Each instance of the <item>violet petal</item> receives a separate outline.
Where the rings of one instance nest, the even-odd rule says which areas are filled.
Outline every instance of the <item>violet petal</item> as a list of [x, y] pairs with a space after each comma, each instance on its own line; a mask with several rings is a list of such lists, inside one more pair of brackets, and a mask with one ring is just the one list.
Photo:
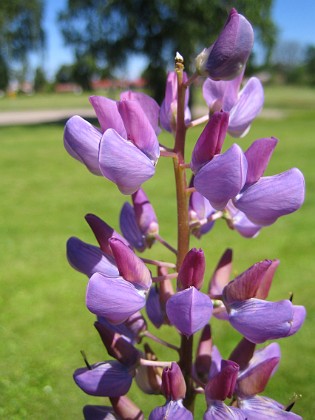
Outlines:
[[142, 151], [152, 162], [156, 163], [160, 155], [159, 143], [153, 128], [139, 102], [124, 100], [118, 103], [118, 108], [125, 125], [127, 136], [126, 138]]
[[276, 138], [272, 137], [270, 138], [265, 138], [259, 139], [253, 142], [249, 148], [245, 151], [245, 155], [248, 163], [248, 168], [246, 181], [245, 188], [258, 181], [263, 175], [268, 164], [272, 154], [278, 142]]
[[212, 303], [208, 295], [198, 291], [195, 287], [189, 287], [191, 288], [176, 293], [167, 300], [166, 307], [166, 312], [171, 323], [184, 335], [189, 336], [201, 329], [208, 323], [212, 313], [213, 307]]
[[132, 377], [126, 367], [117, 361], [109, 361], [92, 365], [91, 369], [85, 368], [80, 368], [75, 371], [73, 376], [76, 383], [85, 393], [95, 396], [110, 397], [117, 397], [127, 393], [132, 383]]
[[89, 171], [96, 175], [102, 175], [98, 161], [99, 147], [101, 138], [101, 134], [99, 130], [81, 117], [77, 116], [73, 116], [66, 123], [64, 131], [64, 145], [69, 154], [76, 159], [85, 164], [85, 165]]
[[[268, 340], [276, 339], [286, 337], [295, 333], [302, 325], [306, 315], [305, 308], [300, 306], [296, 309], [289, 300], [284, 300], [276, 302], [269, 302], [253, 298], [242, 302], [236, 302], [230, 306], [229, 320], [232, 326], [250, 341], [257, 344], [262, 343]], [[292, 329], [292, 325], [296, 326]]]
[[238, 408], [230, 406], [228, 406], [221, 401], [215, 400], [210, 403], [203, 417], [203, 420], [246, 420], [247, 418], [243, 412]]
[[290, 420], [302, 420], [302, 417], [291, 412], [286, 411], [282, 408], [281, 408], [279, 403], [268, 398], [261, 396], [256, 396], [248, 398], [239, 399], [239, 405], [246, 418], [253, 418], [256, 420], [266, 420], [266, 413], [268, 413], [268, 419], [272, 419], [279, 420], [283, 419]]
[[206, 69], [210, 78], [217, 80], [231, 80], [241, 73], [246, 63], [252, 48], [254, 39], [253, 28], [243, 15], [238, 14], [236, 10], [232, 9], [222, 31], [211, 49], [206, 65]]
[[228, 131], [231, 136], [236, 137], [240, 137], [244, 136], [247, 132], [252, 122], [257, 116], [260, 112], [263, 106], [264, 100], [264, 93], [262, 85], [259, 79], [255, 77], [251, 77], [248, 81], [244, 87], [240, 92], [238, 100], [233, 108], [230, 112], [230, 117]]
[[191, 412], [184, 407], [181, 401], [173, 401], [171, 400], [161, 407], [156, 407], [150, 414], [148, 420], [193, 420], [193, 416]]
[[97, 247], [84, 242], [79, 239], [75, 237], [71, 237], [67, 242], [67, 258], [69, 263], [73, 268], [89, 277], [93, 275], [94, 273], [99, 272], [109, 277], [116, 277], [120, 274], [112, 258], [105, 254]]
[[153, 128], [157, 136], [161, 131], [161, 130], [158, 124], [159, 118], [159, 114], [160, 108], [157, 102], [151, 97], [141, 92], [125, 91], [120, 94], [121, 101], [126, 100], [134, 100], [138, 102], [145, 113]]
[[247, 162], [244, 154], [238, 145], [235, 144], [221, 155], [217, 155], [208, 163], [199, 170], [194, 179], [194, 185], [197, 191], [207, 198], [212, 206], [213, 207], [218, 210], [223, 210], [227, 204], [229, 200], [236, 196], [243, 187], [246, 179], [247, 167]]
[[120, 228], [124, 236], [131, 245], [134, 248], [141, 252], [145, 250], [146, 246], [142, 232], [140, 230], [136, 220], [134, 208], [130, 203], [126, 202], [123, 206], [120, 213]]
[[99, 164], [102, 174], [116, 184], [120, 191], [124, 194], [132, 194], [140, 188], [141, 184], [151, 178], [155, 172], [155, 167], [148, 157], [132, 143], [123, 138], [114, 130], [108, 129], [104, 134], [101, 140], [99, 156]]
[[103, 133], [110, 128], [114, 129], [118, 134], [124, 138], [128, 137], [127, 136], [126, 130], [122, 119], [117, 106], [117, 101], [105, 97], [99, 96], [91, 96], [89, 99], [94, 109], [102, 129]]
[[113, 324], [119, 324], [127, 320], [130, 316], [144, 307], [145, 303], [145, 298], [132, 284], [121, 277], [113, 278], [106, 277], [99, 273], [95, 273], [90, 279], [87, 287], [86, 298], [86, 304], [88, 309], [93, 313], [106, 319]]
[[305, 183], [303, 175], [296, 167], [280, 174], [261, 178], [260, 180], [245, 190], [234, 202], [235, 206], [243, 212], [253, 223], [264, 226], [272, 224], [280, 217], [291, 213], [299, 209], [302, 205], [304, 201], [305, 187]]

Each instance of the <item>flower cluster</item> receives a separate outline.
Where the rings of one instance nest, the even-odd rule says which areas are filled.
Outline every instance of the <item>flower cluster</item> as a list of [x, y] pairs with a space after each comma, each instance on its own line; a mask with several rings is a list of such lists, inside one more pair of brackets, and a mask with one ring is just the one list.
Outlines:
[[[227, 249], [214, 269], [208, 285], [204, 284], [206, 260], [203, 249], [189, 248], [190, 234], [199, 238], [208, 233], [219, 218], [225, 220], [229, 228], [248, 238], [256, 236], [262, 228], [275, 223], [278, 218], [296, 211], [303, 205], [305, 190], [304, 177], [296, 167], [276, 175], [263, 176], [278, 141], [272, 137], [256, 139], [245, 152], [236, 143], [222, 152], [227, 133], [236, 138], [244, 137], [263, 106], [263, 89], [259, 80], [253, 76], [241, 89], [245, 68], [253, 43], [253, 29], [245, 18], [233, 8], [221, 33], [214, 44], [199, 54], [196, 60], [196, 73], [190, 78], [184, 73], [182, 59], [177, 55], [175, 71], [168, 74], [164, 101], [160, 106], [144, 93], [123, 92], [119, 101], [93, 95], [90, 100], [99, 121], [99, 128], [77, 116], [70, 118], [64, 130], [64, 145], [70, 155], [85, 165], [89, 171], [113, 182], [123, 194], [132, 196], [123, 204], [119, 219], [121, 234], [96, 215], [88, 213], [86, 220], [95, 236], [98, 245], [86, 243], [74, 236], [67, 241], [67, 258], [73, 268], [87, 276], [86, 307], [96, 316], [95, 327], [111, 359], [91, 364], [83, 353], [86, 366], [74, 372], [74, 381], [86, 394], [109, 398], [111, 406], [84, 406], [85, 419], [142, 419], [144, 414], [127, 395], [133, 380], [145, 394], [164, 394], [166, 404], [153, 408], [149, 420], [170, 419], [192, 419], [195, 396], [204, 393], [204, 419], [233, 419], [268, 418], [301, 418], [291, 412], [291, 408], [261, 395], [280, 362], [280, 347], [276, 342], [257, 348], [259, 344], [293, 335], [302, 327], [306, 314], [305, 308], [287, 299], [274, 302], [267, 299], [280, 260], [264, 259], [232, 279], [232, 249]], [[177, 200], [177, 248], [166, 242], [161, 235], [158, 217], [142, 185], [153, 176], [159, 157], [173, 159]], [[223, 359], [212, 337], [211, 323], [214, 318], [236, 330], [242, 336], [227, 360]], [[196, 77], [204, 77], [203, 92], [209, 111], [206, 116], [193, 121], [188, 105], [189, 86]], [[202, 122], [206, 123], [193, 149], [190, 162], [185, 161], [185, 134], [188, 128]], [[157, 243], [164, 245], [175, 259], [167, 262], [138, 256]], [[167, 347], [175, 352], [170, 361], [159, 361], [148, 340]], [[149, 329], [148, 320], [158, 329], [165, 325], [174, 327], [174, 334], [167, 340], [155, 336]], [[173, 149], [163, 147], [157, 140], [162, 128], [171, 133], [175, 140]], [[177, 332], [180, 338], [179, 347], [170, 341]], [[198, 336], [198, 349], [193, 352], [193, 339]], [[156, 267], [156, 276], [147, 266]], [[147, 321], [142, 312], [145, 308]]]

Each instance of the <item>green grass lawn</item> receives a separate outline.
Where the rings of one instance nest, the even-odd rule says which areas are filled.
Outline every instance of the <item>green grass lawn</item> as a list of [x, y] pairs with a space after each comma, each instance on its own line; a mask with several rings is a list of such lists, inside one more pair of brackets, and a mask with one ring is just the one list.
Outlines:
[[[71, 236], [77, 236], [88, 242], [95, 243], [94, 238], [84, 219], [85, 213], [94, 212], [118, 230], [118, 213], [126, 198], [109, 181], [91, 175], [84, 167], [67, 155], [62, 144], [63, 125], [49, 124], [32, 126], [0, 127], [1, 160], [0, 253], [1, 280], [0, 313], [1, 342], [0, 349], [0, 419], [80, 419], [84, 404], [102, 404], [101, 399], [87, 396], [76, 387], [72, 379], [73, 370], [84, 365], [79, 351], [84, 349], [91, 363], [106, 359], [106, 353], [93, 326], [94, 318], [85, 307], [85, 291], [87, 279], [70, 268], [65, 258], [65, 242]], [[305, 204], [299, 212], [281, 219], [274, 225], [263, 230], [257, 238], [248, 241], [229, 229], [220, 220], [211, 232], [200, 241], [192, 239], [191, 246], [202, 247], [207, 255], [207, 280], [226, 246], [234, 249], [234, 274], [239, 273], [254, 263], [265, 258], [279, 258], [281, 262], [270, 295], [270, 300], [285, 299], [293, 291], [295, 304], [305, 304], [308, 314], [304, 327], [297, 335], [279, 341], [283, 353], [280, 366], [264, 394], [286, 404], [295, 393], [303, 395], [293, 410], [307, 419], [313, 417], [315, 406], [313, 395], [315, 342], [313, 329], [315, 314], [314, 296], [315, 262], [313, 254], [315, 249], [314, 197], [315, 183], [314, 159], [315, 155], [315, 91], [268, 87], [266, 94], [267, 107], [286, 109], [281, 118], [258, 118], [247, 137], [237, 142], [245, 148], [255, 139], [272, 135], [280, 139], [268, 169], [268, 174], [275, 174], [294, 166], [299, 167], [306, 176], [307, 194]], [[156, 209], [160, 224], [160, 234], [175, 246], [175, 210], [174, 189], [170, 181], [172, 174], [172, 161], [160, 158], [155, 177], [145, 184], [145, 189]], [[214, 320], [214, 340], [226, 359], [240, 336], [229, 327]], [[134, 387], [131, 394], [147, 415], [157, 402], [162, 403], [162, 398], [143, 396]], [[173, 262], [173, 256], [158, 243], [147, 255]], [[83, 107], [82, 97], [69, 98], [68, 106]], [[197, 128], [189, 133], [188, 142], [191, 148], [201, 129]], [[201, 407], [195, 418], [201, 418], [205, 407], [200, 395], [196, 403]], [[166, 334], [173, 340], [170, 327], [163, 327], [161, 333]], [[153, 342], [153, 347], [161, 357], [165, 356]], [[170, 144], [165, 134], [160, 142]], [[0, 109], [4, 110], [4, 100], [0, 100]], [[228, 138], [225, 145], [230, 146], [233, 140]], [[174, 353], [168, 353], [167, 357], [172, 360]]]

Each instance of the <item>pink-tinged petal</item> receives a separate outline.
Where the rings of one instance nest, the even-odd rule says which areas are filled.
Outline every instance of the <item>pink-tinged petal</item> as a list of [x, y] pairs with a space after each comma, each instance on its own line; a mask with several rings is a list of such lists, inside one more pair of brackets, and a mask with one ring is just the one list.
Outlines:
[[264, 100], [264, 93], [262, 85], [259, 79], [252, 76], [241, 91], [238, 100], [235, 105], [230, 111], [230, 115], [229, 126], [228, 131], [231, 136], [236, 137], [242, 137], [248, 130], [252, 122], [257, 116], [260, 112], [263, 106]]
[[230, 215], [231, 219], [227, 221], [229, 227], [236, 230], [240, 235], [246, 238], [252, 238], [257, 237], [262, 227], [251, 222], [244, 213], [238, 210], [233, 204], [231, 200], [227, 205], [227, 209]]
[[256, 348], [256, 344], [251, 342], [245, 338], [242, 338], [230, 355], [228, 359], [231, 360], [235, 361], [239, 366], [241, 371], [247, 368], [254, 354], [255, 348]]
[[193, 376], [204, 383], [206, 383], [208, 379], [210, 370], [211, 363], [212, 343], [211, 328], [208, 323], [203, 329], [199, 339], [198, 346], [196, 354], [196, 357], [193, 368], [194, 372]]
[[201, 168], [199, 172], [195, 175], [194, 184], [196, 190], [209, 200], [210, 204], [217, 210], [223, 210], [227, 204], [229, 200], [236, 196], [243, 187], [246, 179], [247, 167], [247, 162], [244, 154], [238, 145], [235, 144], [221, 155], [216, 155], [211, 161]]
[[[278, 359], [279, 363], [281, 356], [281, 352], [280, 347], [278, 343], [272, 343], [267, 346], [256, 350], [255, 350], [252, 356], [247, 364], [246, 368], [242, 368], [242, 370], [238, 376], [238, 380], [242, 380], [247, 377], [251, 375], [252, 371], [262, 364], [266, 361], [273, 359]], [[276, 371], [278, 366], [278, 362], [271, 371], [270, 375], [272, 376]], [[254, 344], [247, 341], [246, 345], [249, 346], [251, 345], [255, 347]], [[244, 350], [244, 344], [243, 347]], [[242, 339], [245, 340], [247, 339]]]
[[[162, 103], [160, 110], [160, 123], [162, 127], [166, 130], [170, 132], [175, 132], [176, 128], [177, 108], [177, 75], [175, 71], [168, 73], [167, 78], [166, 84], [165, 97]], [[191, 117], [190, 111], [188, 107], [189, 95], [189, 89], [187, 87], [185, 97], [185, 105], [184, 116], [185, 122], [187, 125], [190, 121]], [[183, 82], [186, 82], [188, 79], [187, 75], [184, 71], [183, 76]]]
[[141, 188], [132, 195], [132, 199], [136, 220], [139, 227], [141, 231], [144, 235], [154, 235], [158, 233], [159, 227], [157, 218], [154, 209], [147, 196], [142, 188]]
[[148, 420], [193, 420], [193, 416], [191, 412], [183, 406], [182, 401], [173, 401], [171, 400], [161, 407], [156, 407], [150, 414]]
[[121, 210], [120, 217], [120, 228], [124, 236], [133, 248], [137, 249], [137, 251], [142, 252], [146, 249], [146, 246], [142, 232], [140, 230], [136, 220], [134, 208], [130, 203], [126, 202], [123, 206]]
[[223, 401], [227, 398], [231, 398], [234, 390], [239, 370], [239, 365], [233, 361], [227, 360], [222, 360], [221, 365], [221, 370], [214, 376], [210, 379], [205, 388], [205, 394], [207, 402], [211, 403], [211, 401], [215, 400], [219, 400]]
[[274, 276], [277, 268], [280, 263], [280, 262], [277, 258], [276, 260], [272, 260], [272, 263], [266, 272], [261, 283], [260, 284], [255, 297], [258, 299], [266, 299], [268, 296], [269, 292], [272, 282]]
[[102, 341], [109, 355], [124, 365], [128, 367], [132, 368], [138, 365], [139, 361], [140, 355], [139, 351], [134, 347], [132, 343], [123, 336], [114, 330], [110, 324], [103, 323], [99, 321], [95, 321], [94, 325], [99, 334]]
[[302, 325], [306, 315], [305, 308], [300, 306], [296, 307], [288, 300], [284, 300], [276, 302], [269, 302], [253, 298], [242, 302], [236, 302], [230, 307], [229, 318], [231, 325], [250, 341], [257, 344], [262, 343], [268, 340], [276, 339], [286, 337], [295, 333]]
[[195, 288], [191, 287], [175, 294], [169, 298], [166, 304], [166, 312], [171, 323], [184, 335], [189, 336], [201, 329], [208, 323], [212, 313], [213, 307], [212, 303], [209, 297]]
[[232, 249], [228, 248], [223, 254], [220, 259], [215, 269], [210, 281], [208, 291], [209, 295], [213, 298], [216, 296], [221, 295], [225, 286], [227, 285], [230, 280], [231, 273], [232, 269], [232, 259], [233, 253]]
[[111, 99], [105, 97], [99, 96], [91, 96], [89, 99], [94, 109], [100, 124], [101, 128], [103, 132], [110, 128], [114, 129], [118, 134], [124, 138], [126, 138], [127, 135], [125, 127], [117, 106], [117, 102]]
[[293, 413], [294, 412], [285, 411], [283, 406], [282, 406], [277, 402], [265, 397], [261, 396], [254, 396], [249, 398], [239, 399], [238, 403], [241, 409], [244, 414], [248, 419], [252, 418], [256, 420], [266, 420], [266, 418], [270, 419], [281, 420], [283, 419], [288, 420], [302, 420], [302, 417]]
[[192, 286], [199, 290], [202, 286], [204, 277], [205, 269], [205, 258], [203, 250], [194, 248], [187, 253], [185, 257], [178, 273], [177, 286], [179, 290], [186, 289]]
[[85, 218], [92, 230], [99, 244], [102, 251], [108, 255], [112, 255], [112, 253], [108, 240], [113, 237], [118, 239], [125, 243], [125, 245], [129, 246], [129, 242], [125, 239], [117, 232], [112, 228], [104, 221], [95, 215], [91, 214], [86, 214]]
[[242, 377], [238, 379], [237, 387], [237, 391], [238, 395], [243, 396], [252, 396], [257, 394], [263, 392], [268, 383], [269, 379], [278, 366], [280, 361], [280, 357], [274, 357], [261, 362], [260, 364], [253, 367], [249, 370], [247, 370], [247, 375]]
[[146, 304], [146, 309], [147, 315], [149, 319], [153, 324], [156, 328], [160, 328], [163, 325], [164, 321], [164, 314], [162, 310], [159, 293], [157, 285], [153, 285], [150, 289], [147, 299]]
[[119, 324], [127, 320], [130, 316], [144, 307], [145, 303], [145, 297], [129, 282], [120, 277], [114, 278], [106, 277], [99, 273], [96, 273], [90, 278], [87, 289], [86, 296], [86, 304], [88, 309], [93, 313], [104, 318], [113, 324]]
[[85, 120], [78, 116], [73, 116], [66, 123], [64, 131], [64, 144], [65, 148], [71, 156], [83, 163], [89, 171], [96, 175], [102, 175], [99, 167], [98, 158], [100, 141], [102, 135], [98, 129]]
[[245, 271], [238, 276], [233, 280], [227, 284], [223, 291], [223, 301], [227, 307], [237, 301], [243, 301], [251, 298], [256, 297], [257, 292], [264, 279], [264, 277], [272, 264], [272, 260], [264, 260], [255, 264]]
[[107, 276], [112, 277], [117, 277], [119, 274], [119, 272], [112, 257], [105, 254], [97, 247], [84, 242], [79, 239], [75, 237], [71, 237], [67, 242], [67, 258], [69, 263], [73, 268], [89, 277], [98, 272], [102, 273]]
[[195, 174], [204, 165], [212, 159], [213, 157], [221, 152], [222, 146], [227, 132], [229, 115], [227, 112], [215, 112], [210, 118], [198, 139], [192, 153], [191, 163], [190, 164], [191, 169]]
[[248, 188], [236, 199], [234, 203], [236, 207], [246, 214], [246, 215], [253, 223], [264, 226], [272, 224], [280, 217], [291, 213], [299, 209], [302, 205], [304, 201], [305, 189], [305, 183], [303, 175], [296, 167], [287, 171], [277, 175], [261, 178], [259, 181]]
[[73, 376], [76, 383], [85, 393], [95, 396], [108, 397], [118, 397], [125, 394], [129, 391], [132, 381], [132, 377], [126, 367], [117, 361], [107, 361], [109, 362], [99, 363], [91, 366], [91, 369], [85, 368], [80, 368], [75, 371]]
[[124, 100], [118, 103], [118, 108], [126, 129], [127, 134], [126, 138], [142, 151], [153, 163], [156, 163], [160, 155], [160, 150], [158, 141], [156, 135], [152, 126], [141, 106], [139, 102]]
[[139, 149], [132, 143], [124, 139], [115, 131], [109, 128], [104, 134], [101, 140], [99, 155], [99, 165], [102, 174], [116, 184], [120, 191], [124, 194], [132, 194], [140, 188], [141, 184], [151, 178], [155, 172], [155, 167], [149, 158]]
[[149, 290], [151, 286], [152, 282], [151, 274], [149, 270], [140, 258], [127, 246], [123, 242], [116, 238], [111, 238], [109, 241], [115, 260], [118, 269], [121, 276], [126, 280], [130, 282], [136, 286], [142, 289]]
[[141, 92], [125, 91], [120, 94], [121, 101], [126, 100], [134, 100], [138, 102], [145, 113], [153, 128], [157, 136], [161, 131], [161, 130], [158, 124], [159, 120], [159, 114], [160, 108], [158, 104], [154, 99], [147, 95]]
[[117, 420], [131, 418], [129, 419], [145, 420], [144, 416], [141, 410], [137, 407], [135, 403], [129, 399], [126, 395], [122, 395], [124, 396], [116, 397], [111, 397], [109, 398], [114, 410], [117, 415]]
[[245, 188], [258, 181], [262, 177], [269, 162], [272, 154], [278, 142], [276, 138], [270, 137], [272, 138], [264, 138], [257, 140], [251, 144], [251, 146], [246, 150], [245, 154], [248, 164], [248, 168], [246, 181]]
[[203, 417], [203, 420], [247, 420], [247, 418], [239, 408], [228, 406], [221, 401], [215, 400], [217, 401], [213, 401], [209, 404], [208, 408]]
[[217, 111], [223, 110], [224, 111], [230, 112], [233, 107], [237, 101], [239, 88], [244, 75], [244, 71], [242, 71], [241, 74], [234, 79], [229, 81], [215, 81], [208, 78], [204, 82], [202, 90], [203, 92], [203, 96], [209, 108], [211, 113]]
[[228, 19], [223, 29], [218, 38], [212, 47], [205, 66], [208, 75], [211, 79], [218, 80], [231, 80], [238, 76], [243, 70], [252, 49], [254, 38], [253, 28], [243, 15], [238, 14], [236, 10], [232, 9], [230, 12]]

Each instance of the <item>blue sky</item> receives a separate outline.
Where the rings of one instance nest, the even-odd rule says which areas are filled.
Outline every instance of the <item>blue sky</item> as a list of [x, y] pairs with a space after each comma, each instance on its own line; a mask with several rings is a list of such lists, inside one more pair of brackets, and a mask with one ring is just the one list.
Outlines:
[[[287, 41], [295, 41], [305, 45], [315, 45], [315, 0], [274, 0], [273, 9], [273, 17], [279, 29], [279, 39]], [[57, 13], [66, 5], [66, 0], [45, 0], [45, 6], [44, 27], [47, 33], [47, 48], [40, 59], [40, 63], [47, 73], [48, 77], [52, 77], [61, 64], [70, 64], [73, 60], [73, 56], [71, 50], [63, 45], [63, 41], [57, 25]], [[140, 73], [145, 65], [145, 61], [140, 58], [131, 62], [129, 68], [131, 69], [128, 75], [131, 79]], [[38, 64], [38, 58], [33, 56], [32, 61], [33, 65]]]

